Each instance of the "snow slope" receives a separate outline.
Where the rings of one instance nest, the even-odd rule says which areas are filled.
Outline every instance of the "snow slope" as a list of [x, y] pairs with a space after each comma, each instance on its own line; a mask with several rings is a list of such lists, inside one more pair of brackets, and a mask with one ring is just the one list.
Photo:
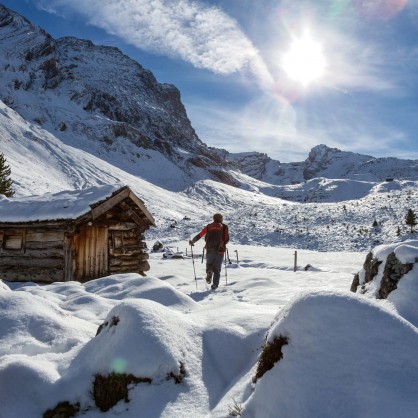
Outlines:
[[[200, 264], [201, 248], [198, 242], [195, 247], [196, 281], [191, 259], [183, 253], [184, 259], [163, 258], [162, 252], [150, 253], [151, 276], [145, 278], [134, 274], [116, 275], [83, 284], [72, 282], [44, 285], [2, 283], [0, 290], [0, 310], [3, 319], [0, 325], [0, 403], [2, 418], [37, 417], [64, 401], [79, 405], [80, 411], [76, 416], [149, 418], [185, 416], [223, 418], [239, 412], [244, 417], [283, 417], [343, 417], [368, 416], [413, 418], [418, 402], [414, 392], [418, 381], [418, 328], [399, 314], [406, 301], [396, 305], [348, 292], [354, 273], [361, 269], [365, 253], [298, 251], [298, 271], [293, 272], [294, 252], [292, 248], [271, 248], [230, 244], [231, 262], [217, 292], [210, 291], [204, 280], [204, 266]], [[105, 413], [95, 405], [92, 393], [94, 376], [113, 372], [152, 378], [152, 383], [130, 384], [127, 403], [122, 400]], [[279, 335], [288, 336], [288, 344], [283, 347], [283, 359], [254, 383], [258, 360], [266, 343]], [[179, 384], [166, 377], [170, 372], [180, 374], [181, 362], [186, 372]], [[186, 249], [187, 242], [174, 239], [170, 248]], [[417, 299], [416, 287], [408, 295], [409, 302]], [[418, 283], [418, 273], [412, 269], [409, 279]], [[100, 324], [106, 324], [97, 335]]]
[[[147, 166], [145, 179], [138, 173], [134, 175], [119, 168], [120, 161], [113, 165], [81, 149], [66, 144], [38, 126], [29, 123], [0, 101], [0, 120], [1, 148], [11, 168], [16, 192], [15, 198], [33, 195], [54, 194], [55, 198], [66, 190], [77, 190], [96, 186], [128, 184], [143, 201], [157, 221], [157, 229], [151, 229], [148, 234], [150, 240], [162, 239], [169, 240], [175, 228], [175, 236], [186, 237], [193, 234], [203, 225], [209, 222], [213, 213], [217, 211], [224, 212], [226, 222], [230, 225], [232, 240], [246, 244], [284, 246], [325, 251], [348, 250], [366, 251], [379, 243], [388, 243], [398, 240], [398, 226], [406, 239], [409, 229], [404, 223], [404, 216], [417, 200], [416, 181], [401, 181], [385, 182], [375, 185], [365, 182], [359, 182], [360, 188], [359, 194], [365, 196], [359, 199], [352, 199], [356, 195], [349, 183], [345, 190], [339, 186], [335, 191], [333, 180], [317, 179], [305, 184], [306, 189], [311, 182], [318, 183], [331, 194], [340, 193], [341, 202], [315, 203], [296, 203], [277, 198], [273, 189], [266, 191], [270, 186], [238, 172], [233, 174], [247, 185], [246, 190], [209, 180], [201, 180], [179, 193], [167, 191], [166, 177], [181, 182], [182, 175], [177, 167], [160, 154], [155, 154], [154, 159]], [[378, 228], [371, 227], [375, 219], [379, 224]], [[127, 154], [121, 152], [116, 155], [118, 159]]]

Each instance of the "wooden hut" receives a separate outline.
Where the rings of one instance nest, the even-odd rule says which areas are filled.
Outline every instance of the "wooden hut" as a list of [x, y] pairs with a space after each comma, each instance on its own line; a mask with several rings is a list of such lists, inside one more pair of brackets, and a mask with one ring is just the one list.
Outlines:
[[141, 200], [127, 187], [104, 186], [75, 191], [69, 191], [53, 194], [8, 199], [4, 197], [0, 197], [0, 279], [11, 281], [51, 282], [76, 280], [82, 282], [116, 273], [134, 272], [144, 275], [149, 268], [144, 232], [151, 226], [155, 226], [155, 221]]

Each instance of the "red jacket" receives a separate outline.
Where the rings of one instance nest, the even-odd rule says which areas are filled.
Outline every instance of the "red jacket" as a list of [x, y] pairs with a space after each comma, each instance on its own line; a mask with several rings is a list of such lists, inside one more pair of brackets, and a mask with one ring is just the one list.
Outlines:
[[201, 232], [192, 239], [193, 243], [197, 241], [201, 238], [205, 236], [206, 246], [207, 251], [216, 251], [220, 254], [225, 253], [226, 245], [229, 241], [229, 233], [227, 224], [213, 222], [203, 228]]

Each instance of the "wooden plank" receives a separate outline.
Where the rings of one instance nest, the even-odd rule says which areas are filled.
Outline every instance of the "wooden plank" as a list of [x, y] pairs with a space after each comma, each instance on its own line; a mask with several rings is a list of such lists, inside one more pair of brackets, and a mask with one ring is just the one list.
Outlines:
[[108, 275], [109, 263], [109, 258], [108, 260], [109, 254], [109, 250], [108, 246], [109, 244], [108, 229], [106, 228], [104, 233], [103, 242], [103, 262], [102, 266], [103, 268], [101, 272], [101, 276], [105, 276]]
[[69, 281], [73, 280], [73, 266], [72, 255], [73, 237], [68, 235], [65, 239], [65, 245], [64, 249], [65, 253], [64, 258], [65, 256], [64, 265], [64, 281]]
[[152, 226], [156, 226], [155, 221], [153, 217], [149, 211], [146, 208], [143, 202], [129, 189], [129, 196], [132, 201], [139, 207], [146, 217], [151, 224]]
[[114, 196], [106, 200], [106, 201], [92, 209], [92, 219], [94, 220], [96, 219], [108, 211], [115, 206], [120, 202], [129, 196], [130, 191], [128, 187]]
[[28, 230], [26, 236], [26, 242], [30, 242], [32, 241], [39, 242], [64, 241], [65, 235], [64, 231], [42, 231]]

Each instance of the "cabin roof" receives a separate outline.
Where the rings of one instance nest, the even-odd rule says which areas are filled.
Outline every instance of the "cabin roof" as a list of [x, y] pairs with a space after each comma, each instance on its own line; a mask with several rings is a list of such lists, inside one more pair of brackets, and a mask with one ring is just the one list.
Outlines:
[[113, 185], [97, 186], [79, 190], [63, 191], [56, 193], [48, 193], [43, 195], [8, 198], [0, 195], [0, 224], [11, 223], [22, 223], [47, 221], [76, 220], [90, 214], [93, 220], [97, 218], [108, 210], [119, 203], [124, 199], [129, 198], [134, 204], [140, 208], [146, 219], [149, 224], [155, 226], [154, 219], [141, 200], [126, 186], [119, 185]]

